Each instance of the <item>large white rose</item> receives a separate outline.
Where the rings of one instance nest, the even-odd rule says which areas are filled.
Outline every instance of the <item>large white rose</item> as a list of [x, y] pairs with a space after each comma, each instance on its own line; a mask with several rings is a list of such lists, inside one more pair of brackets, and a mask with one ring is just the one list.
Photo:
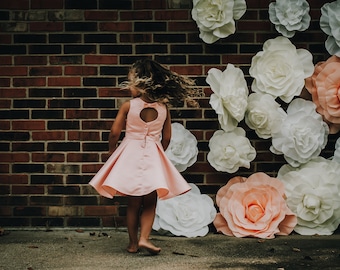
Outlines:
[[207, 156], [207, 159], [211, 166], [215, 168], [217, 171], [221, 171], [225, 172], [232, 173], [236, 172], [240, 167], [250, 168], [250, 163], [256, 156], [256, 152], [255, 148], [251, 146], [249, 139], [245, 135], [244, 129], [237, 127], [231, 132], [226, 132], [222, 130], [218, 130], [214, 133], [209, 142], [209, 146], [210, 150]]
[[336, 142], [335, 145], [335, 149], [334, 153], [333, 160], [339, 163], [340, 163], [340, 137], [339, 137]]
[[209, 231], [208, 225], [213, 221], [217, 213], [212, 199], [207, 194], [202, 194], [197, 186], [193, 184], [189, 184], [192, 188], [189, 192], [167, 200], [159, 200], [157, 203], [155, 219], [153, 225], [153, 229], [162, 233], [169, 232], [177, 236], [194, 237], [201, 236], [205, 236]]
[[170, 142], [168, 147], [165, 152], [167, 156], [179, 172], [183, 172], [189, 167], [193, 165], [197, 160], [198, 150], [196, 137], [188, 130], [184, 126], [179, 123], [172, 123], [172, 134]]
[[292, 44], [288, 38], [280, 36], [274, 39], [270, 39], [265, 42], [263, 46], [263, 51], [258, 52], [252, 59], [249, 73], [254, 79], [251, 87], [254, 92], [271, 94], [274, 98], [279, 97], [285, 102], [290, 103], [294, 96], [299, 96], [305, 84], [304, 79], [312, 75], [314, 71], [314, 65], [312, 59], [312, 54], [308, 51], [304, 49], [298, 49]]
[[272, 145], [270, 149], [274, 154], [283, 154], [287, 162], [293, 167], [297, 167], [313, 158], [318, 156], [326, 145], [328, 137], [329, 131], [328, 125], [323, 121], [321, 115], [315, 111], [316, 106], [313, 102], [299, 98], [292, 101], [288, 107], [287, 112], [287, 116], [282, 123], [280, 131], [272, 134]]
[[288, 206], [297, 216], [297, 225], [293, 230], [302, 235], [330, 235], [336, 230], [340, 223], [340, 171], [340, 164], [334, 161], [326, 159], [322, 157], [317, 157], [304, 164], [297, 168], [287, 165], [282, 166], [278, 173], [278, 177], [285, 185]]
[[232, 64], [228, 64], [226, 68], [223, 72], [220, 70], [212, 67], [208, 72], [206, 80], [214, 93], [210, 97], [210, 104], [217, 114], [218, 115], [218, 119], [222, 129], [226, 131], [232, 131], [244, 117], [247, 106], [247, 100], [249, 91], [247, 85], [242, 69], [234, 67]]
[[325, 43], [325, 46], [327, 50], [331, 55], [335, 55], [340, 57], [340, 30], [339, 32], [340, 24], [340, 0], [324, 4], [321, 9], [320, 26], [323, 31], [328, 35], [328, 37]]
[[251, 93], [248, 98], [248, 103], [247, 110], [245, 116], [245, 122], [249, 128], [253, 129], [260, 138], [267, 139], [271, 137], [273, 133], [279, 131], [281, 127], [282, 121], [285, 119], [286, 115], [285, 111], [284, 111], [271, 95], [267, 94]]
[[231, 34], [235, 33], [235, 20], [241, 19], [246, 10], [246, 1], [244, 0], [193, 0], [192, 18], [195, 20], [200, 31], [199, 37], [205, 42], [209, 44], [216, 42], [218, 39], [227, 37]]
[[275, 25], [276, 30], [284, 36], [290, 38], [294, 36], [296, 31], [304, 31], [309, 28], [311, 18], [309, 14], [310, 7], [306, 0], [278, 0], [269, 4], [269, 18], [271, 22]]

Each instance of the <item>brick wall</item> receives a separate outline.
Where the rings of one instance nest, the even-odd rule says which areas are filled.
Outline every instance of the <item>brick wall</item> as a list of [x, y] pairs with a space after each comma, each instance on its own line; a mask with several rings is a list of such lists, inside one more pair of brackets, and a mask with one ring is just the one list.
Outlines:
[[[169, 9], [165, 0], [56, 0], [52, 1], [30, 0], [1, 0], [0, 5], [0, 122], [1, 128], [0, 149], [0, 226], [61, 226], [69, 227], [125, 226], [126, 197], [118, 197], [112, 200], [100, 197], [87, 183], [108, 157], [108, 133], [121, 102], [130, 95], [118, 89], [119, 82], [125, 79], [130, 64], [141, 57], [151, 57], [180, 73], [192, 76], [205, 91], [207, 97], [200, 99], [200, 109], [184, 108], [172, 108], [171, 113], [173, 121], [182, 123], [197, 137], [199, 149], [198, 161], [182, 175], [189, 181], [198, 184], [203, 193], [214, 195], [220, 187], [235, 175], [248, 175], [259, 170], [274, 175], [285, 161], [281, 156], [275, 156], [269, 152], [270, 141], [260, 139], [241, 122], [258, 153], [249, 170], [241, 169], [233, 175], [217, 172], [207, 163], [208, 142], [214, 131], [219, 128], [217, 118], [209, 103], [211, 91], [205, 81], [206, 73], [211, 67], [224, 68], [229, 62], [243, 69], [250, 86], [251, 79], [248, 70], [253, 56], [262, 49], [263, 42], [278, 35], [268, 18], [268, 0], [247, 1], [247, 12], [237, 23], [236, 33], [211, 45], [206, 44], [199, 38], [196, 24], [191, 18], [191, 6], [178, 9]], [[315, 63], [329, 58], [323, 44], [326, 38], [319, 26], [320, 7], [328, 1], [310, 0], [312, 22], [308, 30], [297, 34], [291, 40], [298, 47], [307, 49], [313, 54]], [[330, 142], [322, 154], [328, 156], [332, 155], [335, 138], [330, 136]]]

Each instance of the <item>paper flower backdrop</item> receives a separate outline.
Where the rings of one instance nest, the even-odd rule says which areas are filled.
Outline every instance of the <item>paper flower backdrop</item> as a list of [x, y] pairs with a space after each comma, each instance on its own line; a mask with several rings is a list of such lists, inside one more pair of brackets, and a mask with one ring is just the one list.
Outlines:
[[153, 229], [162, 233], [169, 232], [177, 236], [195, 237], [200, 236], [205, 236], [209, 231], [208, 225], [212, 223], [216, 215], [216, 210], [212, 199], [208, 195], [202, 194], [197, 186], [193, 184], [189, 184], [192, 188], [189, 192], [167, 200], [159, 200], [157, 203], [155, 219], [153, 225]]
[[306, 79], [306, 88], [312, 95], [313, 102], [316, 104], [317, 108], [316, 107], [317, 112], [321, 114], [326, 122], [329, 124], [331, 134], [334, 134], [340, 131], [340, 58], [336, 56], [331, 56], [328, 60], [324, 62], [320, 62], [315, 65], [315, 69], [313, 75]]
[[225, 0], [221, 1], [211, 0], [193, 0], [192, 18], [195, 20], [199, 29], [200, 33], [199, 37], [206, 43], [211, 44], [222, 38], [224, 38], [235, 32], [235, 21], [242, 17], [246, 10], [246, 0]]
[[275, 25], [276, 30], [284, 36], [290, 38], [294, 36], [296, 31], [304, 31], [309, 28], [311, 18], [309, 14], [310, 7], [306, 0], [278, 0], [269, 4], [269, 18], [271, 22]]
[[326, 50], [332, 55], [336, 55], [336, 56], [340, 57], [340, 30], [339, 32], [340, 24], [340, 0], [338, 0], [333, 2], [324, 4], [321, 9], [320, 26], [323, 31], [328, 35], [328, 37], [325, 43]]
[[180, 173], [181, 172], [185, 171], [188, 167], [192, 166], [197, 160], [198, 150], [196, 137], [182, 125], [179, 123], [172, 123], [172, 134], [169, 146], [168, 147], [165, 152], [167, 156]]
[[222, 129], [226, 131], [232, 131], [244, 117], [247, 106], [248, 90], [247, 84], [242, 71], [240, 68], [235, 68], [233, 64], [228, 64], [226, 68], [223, 72], [219, 69], [213, 68], [208, 71], [208, 75], [206, 79], [207, 83], [211, 86], [211, 90], [215, 93], [210, 96], [210, 104], [217, 114], [218, 115], [218, 119]]
[[254, 79], [251, 87], [254, 92], [261, 93], [266, 93], [271, 95], [276, 98], [277, 97], [281, 98], [284, 102], [288, 103], [296, 96], [300, 95], [305, 83], [304, 79], [312, 75], [314, 70], [314, 66], [312, 60], [312, 54], [308, 51], [304, 49], [298, 49], [292, 44], [288, 38], [280, 36], [274, 39], [270, 39], [265, 42], [263, 46], [263, 51], [258, 52], [252, 59], [249, 73]]
[[271, 95], [267, 94], [251, 93], [248, 98], [248, 104], [245, 116], [245, 122], [249, 128], [253, 129], [260, 138], [267, 139], [271, 137], [273, 132], [277, 132], [280, 130], [282, 122], [287, 116], [285, 112], [281, 107], [275, 100]]
[[278, 173], [278, 178], [284, 183], [286, 188], [287, 202], [288, 206], [297, 216], [297, 224], [294, 230], [298, 233], [304, 235], [330, 235], [336, 230], [340, 223], [340, 171], [340, 164], [334, 161], [328, 160], [322, 157], [318, 157], [297, 168], [286, 165], [282, 166]]
[[272, 134], [272, 145], [270, 149], [274, 154], [283, 154], [287, 162], [294, 167], [298, 167], [299, 165], [307, 162], [314, 157], [318, 156], [326, 145], [328, 138], [329, 130], [327, 124], [323, 121], [321, 116], [315, 110], [316, 107], [314, 103], [300, 98], [296, 98], [290, 103], [287, 110], [287, 116], [284, 120], [281, 126], [280, 131]]
[[229, 236], [244, 237], [273, 238], [277, 235], [287, 235], [292, 232], [297, 222], [295, 214], [288, 208], [285, 199], [285, 191], [283, 183], [276, 178], [270, 177], [264, 173], [259, 173], [252, 174], [249, 178], [239, 177], [235, 177], [229, 180], [227, 184], [220, 189], [217, 193], [216, 202], [220, 210], [213, 223], [217, 231]]
[[215, 168], [218, 171], [233, 173], [237, 171], [241, 167], [250, 168], [250, 163], [256, 156], [256, 152], [254, 147], [250, 143], [249, 139], [245, 136], [245, 132], [243, 128], [237, 127], [231, 132], [227, 132], [220, 130], [215, 131], [209, 142], [209, 146], [210, 150], [207, 156], [207, 159], [211, 166]]

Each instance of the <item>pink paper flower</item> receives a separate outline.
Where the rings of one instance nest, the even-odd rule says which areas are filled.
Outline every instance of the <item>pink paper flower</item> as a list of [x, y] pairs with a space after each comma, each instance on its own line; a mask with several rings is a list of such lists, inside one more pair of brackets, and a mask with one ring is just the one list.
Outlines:
[[305, 85], [307, 89], [312, 95], [313, 102], [317, 105], [316, 111], [323, 116], [324, 121], [328, 123], [330, 130], [330, 134], [336, 134], [340, 129], [340, 58], [336, 56], [331, 56], [328, 60], [324, 62], [320, 62], [315, 65], [315, 69], [313, 75], [306, 79]]
[[264, 173], [260, 172], [252, 175], [248, 178], [238, 176], [230, 179], [228, 183], [219, 190], [216, 198], [216, 202], [220, 210], [213, 223], [217, 231], [229, 236], [244, 237], [254, 237], [271, 239], [278, 235], [287, 235], [292, 232], [297, 223], [296, 215], [289, 209], [285, 201], [284, 186], [282, 182], [276, 178], [273, 178]]

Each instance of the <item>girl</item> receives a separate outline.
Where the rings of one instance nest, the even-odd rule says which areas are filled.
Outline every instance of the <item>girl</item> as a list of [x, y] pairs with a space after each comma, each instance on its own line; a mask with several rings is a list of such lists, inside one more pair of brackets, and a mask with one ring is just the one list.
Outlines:
[[[129, 89], [133, 98], [122, 105], [112, 126], [109, 138], [109, 150], [112, 155], [89, 183], [102, 195], [111, 199], [116, 194], [128, 196], [127, 223], [129, 238], [128, 252], [133, 253], [138, 252], [139, 248], [144, 248], [152, 254], [157, 254], [162, 250], [150, 242], [149, 238], [154, 220], [157, 198], [166, 199], [182, 194], [190, 190], [190, 186], [173, 165], [164, 152], [169, 144], [171, 136], [171, 119], [167, 105], [178, 105], [186, 101], [193, 106], [198, 104], [191, 98], [196, 95], [194, 85], [194, 81], [184, 76], [180, 76], [152, 60], [144, 59], [133, 64], [128, 74], [128, 80], [124, 87]], [[125, 137], [117, 148], [117, 145], [122, 129], [125, 129]], [[138, 226], [140, 222], [140, 235], [138, 239]]]

